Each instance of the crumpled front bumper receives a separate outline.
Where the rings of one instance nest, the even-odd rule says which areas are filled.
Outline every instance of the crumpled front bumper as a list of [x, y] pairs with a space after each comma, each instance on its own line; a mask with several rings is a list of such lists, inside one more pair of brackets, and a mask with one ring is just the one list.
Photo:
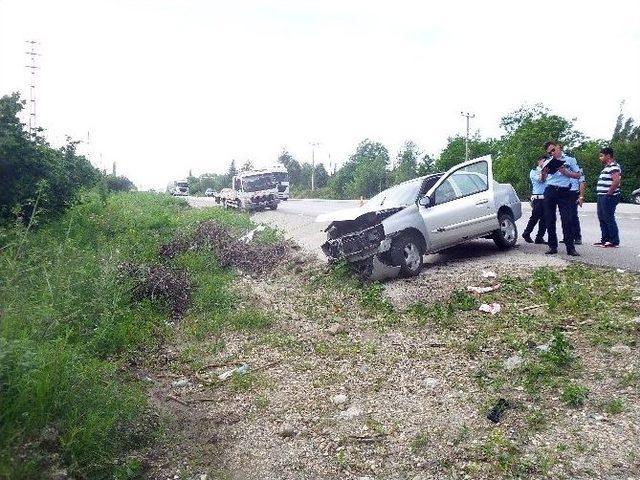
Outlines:
[[361, 275], [372, 280], [379, 280], [396, 277], [400, 270], [400, 266], [390, 265], [386, 254], [389, 250], [391, 245], [391, 239], [386, 238], [383, 225], [378, 224], [362, 230], [346, 234], [334, 239], [330, 239], [322, 245], [323, 252], [333, 261], [344, 259], [354, 265]]

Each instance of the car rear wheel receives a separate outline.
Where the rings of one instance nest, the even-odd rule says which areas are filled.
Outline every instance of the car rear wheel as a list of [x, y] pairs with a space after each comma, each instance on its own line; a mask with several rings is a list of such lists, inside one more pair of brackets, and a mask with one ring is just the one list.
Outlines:
[[511, 215], [507, 213], [501, 213], [498, 217], [500, 228], [494, 231], [492, 238], [499, 249], [508, 249], [514, 247], [517, 241], [517, 227], [515, 221]]
[[417, 235], [410, 233], [404, 233], [397, 237], [393, 242], [391, 247], [390, 254], [393, 264], [401, 266], [400, 274], [403, 276], [415, 276], [419, 274], [423, 267], [424, 246], [422, 241]]

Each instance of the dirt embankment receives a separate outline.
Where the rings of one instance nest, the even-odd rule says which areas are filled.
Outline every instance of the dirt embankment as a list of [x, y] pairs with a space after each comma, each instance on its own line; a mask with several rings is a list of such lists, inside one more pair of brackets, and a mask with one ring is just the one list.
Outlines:
[[[560, 478], [632, 478], [640, 474], [640, 365], [638, 352], [640, 301], [640, 280], [635, 276], [572, 266], [565, 274], [560, 260], [544, 258], [543, 271], [532, 257], [497, 253], [490, 243], [479, 242], [431, 257], [425, 272], [417, 278], [387, 282], [382, 289], [374, 285], [360, 284], [327, 269], [311, 254], [295, 253], [270, 274], [238, 277], [233, 289], [243, 300], [240, 307], [265, 312], [270, 321], [259, 324], [248, 322], [220, 330], [196, 342], [176, 340], [145, 373], [152, 385], [154, 403], [170, 421], [172, 436], [166, 448], [155, 453], [149, 474], [153, 478], [297, 479]], [[498, 290], [476, 298], [465, 293], [467, 285], [502, 284]], [[500, 302], [503, 311], [494, 316], [477, 311], [479, 302]], [[508, 407], [496, 424], [486, 416], [502, 397]], [[615, 288], [600, 303], [593, 301], [603, 280]], [[222, 381], [217, 376], [245, 364], [249, 367]], [[291, 228], [303, 237], [303, 220]], [[495, 272], [498, 278], [486, 278], [486, 269]], [[612, 315], [600, 316], [603, 309]]]

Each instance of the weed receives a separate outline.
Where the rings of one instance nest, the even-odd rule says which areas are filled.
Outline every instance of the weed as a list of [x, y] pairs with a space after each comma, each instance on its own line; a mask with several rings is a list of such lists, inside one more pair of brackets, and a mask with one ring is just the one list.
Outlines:
[[528, 427], [534, 431], [540, 431], [544, 429], [548, 422], [546, 414], [539, 408], [534, 408], [526, 417], [526, 422]]
[[383, 296], [384, 288], [382, 284], [375, 282], [364, 288], [361, 295], [361, 302], [362, 306], [372, 313], [379, 313], [387, 315], [393, 313], [393, 307]]
[[234, 372], [230, 380], [230, 387], [232, 391], [239, 392], [243, 392], [248, 391], [252, 389], [255, 383], [255, 378], [254, 374], [250, 372], [244, 373]]
[[243, 310], [238, 310], [233, 313], [228, 320], [230, 325], [237, 330], [256, 330], [269, 328], [272, 324], [271, 318], [265, 313], [261, 311], [253, 309], [245, 309]]
[[566, 403], [570, 406], [577, 408], [583, 406], [586, 400], [588, 394], [588, 390], [586, 387], [573, 383], [568, 383], [564, 388], [560, 397], [562, 401]]
[[412, 441], [410, 446], [413, 454], [419, 454], [424, 453], [431, 443], [429, 434], [426, 432], [421, 432], [416, 435]]
[[454, 311], [458, 310], [465, 311], [476, 310], [479, 305], [477, 300], [466, 292], [459, 290], [454, 292], [451, 296], [449, 301], [450, 309]]
[[258, 409], [263, 410], [267, 408], [269, 406], [270, 402], [269, 398], [263, 395], [258, 395], [255, 399], [255, 404]]
[[624, 400], [616, 398], [605, 403], [604, 410], [609, 414], [613, 415], [621, 413], [625, 410]]
[[560, 331], [556, 329], [552, 340], [550, 343], [548, 350], [541, 352], [540, 357], [544, 360], [558, 369], [562, 369], [567, 367], [575, 360], [572, 352], [574, 348], [567, 339], [565, 335]]
[[340, 469], [343, 470], [347, 469], [347, 468], [349, 464], [347, 456], [347, 454], [344, 450], [340, 450], [340, 451], [336, 453], [335, 458], [337, 464]]

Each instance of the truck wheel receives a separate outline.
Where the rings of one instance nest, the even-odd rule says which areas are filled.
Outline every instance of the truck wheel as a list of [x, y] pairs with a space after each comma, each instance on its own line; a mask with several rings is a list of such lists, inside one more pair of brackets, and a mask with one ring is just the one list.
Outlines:
[[499, 249], [503, 250], [511, 248], [516, 245], [518, 233], [515, 222], [511, 214], [507, 213], [501, 213], [498, 217], [500, 228], [494, 231], [492, 237], [493, 240]]
[[400, 275], [405, 276], [417, 276], [423, 268], [424, 242], [414, 233], [403, 233], [393, 240], [390, 251], [390, 255], [393, 265], [401, 266]]

